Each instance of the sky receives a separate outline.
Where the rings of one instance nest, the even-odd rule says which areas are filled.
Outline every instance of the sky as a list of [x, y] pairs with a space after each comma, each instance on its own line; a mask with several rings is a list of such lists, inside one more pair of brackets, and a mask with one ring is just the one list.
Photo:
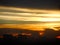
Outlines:
[[59, 30], [60, 28], [58, 29], [54, 27], [60, 27], [60, 11], [58, 10], [46, 10], [42, 9], [44, 10], [40, 9], [35, 9], [31, 8], [33, 9], [27, 8], [22, 8], [12, 7], [4, 6], [0, 6], [0, 28], [14, 28], [23, 29], [34, 30], [41, 31], [42, 29], [42, 31], [47, 28], [50, 28], [55, 30]]
[[[17, 23], [18, 24], [19, 23], [24, 24], [25, 21], [25, 25], [27, 23], [31, 24], [29, 23], [33, 23], [36, 22], [34, 23], [47, 22], [60, 22], [60, 11], [58, 10], [46, 10], [42, 9], [44, 10], [41, 9], [37, 10], [39, 9], [35, 9], [31, 10], [33, 9], [22, 8], [10, 7], [6, 7], [0, 6], [0, 23]], [[27, 22], [26, 23], [26, 21], [27, 21]]]
[[[21, 27], [23, 29], [24, 28], [24, 29], [33, 29], [33, 30], [40, 30], [40, 29], [45, 29], [46, 26], [47, 28], [52, 28], [52, 29], [55, 29], [55, 28], [53, 28], [53, 27], [55, 27], [55, 26], [60, 26], [59, 24], [60, 24], [60, 10], [56, 10], [56, 9], [59, 9], [59, 1], [58, 0], [0, 0], [0, 24], [4, 24], [4, 25], [0, 26], [2, 28], [2, 27], [11, 27], [12, 28], [13, 25], [13, 28], [20, 28]], [[58, 23], [49, 23], [49, 22], [58, 22]], [[18, 24], [17, 27], [16, 27], [16, 25], [15, 26], [13, 24]], [[48, 22], [48, 23], [41, 23], [41, 22]], [[9, 25], [9, 24], [12, 24], [12, 25]], [[42, 25], [42, 24], [44, 24]], [[6, 25], [5, 25], [6, 24]], [[8, 25], [7, 24], [8, 24]], [[21, 25], [22, 24], [22, 25]], [[52, 27], [51, 27], [52, 26]]]
[[0, 5], [9, 6], [22, 7], [27, 7], [32, 8], [36, 8], [49, 9], [59, 9], [60, 2], [58, 1], [60, 0], [0, 0]]

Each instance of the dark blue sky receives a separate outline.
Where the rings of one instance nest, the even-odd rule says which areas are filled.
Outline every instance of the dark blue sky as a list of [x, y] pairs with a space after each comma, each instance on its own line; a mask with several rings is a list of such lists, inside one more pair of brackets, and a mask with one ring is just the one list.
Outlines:
[[58, 9], [59, 7], [59, 0], [0, 0], [0, 5], [12, 6], [23, 7], [27, 7], [38, 8], [51, 9]]

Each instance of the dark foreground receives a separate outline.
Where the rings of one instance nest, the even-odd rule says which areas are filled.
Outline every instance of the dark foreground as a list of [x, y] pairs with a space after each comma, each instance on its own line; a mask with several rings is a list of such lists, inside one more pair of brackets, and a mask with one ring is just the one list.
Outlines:
[[[22, 31], [20, 30], [20, 33], [17, 34], [16, 32], [15, 34], [13, 33], [12, 34], [3, 34], [2, 36], [0, 36], [0, 45], [32, 45], [33, 44], [33, 45], [40, 45], [41, 44], [41, 45], [60, 45], [60, 38], [55, 38], [60, 35], [60, 32], [55, 32], [55, 31], [53, 31], [52, 29], [46, 29], [46, 30], [42, 36], [39, 34], [39, 32], [37, 32], [37, 31], [35, 32], [35, 31], [26, 31], [26, 32], [25, 31]], [[1, 33], [1, 30], [4, 30], [4, 29], [0, 29], [0, 33]], [[10, 30], [13, 30], [13, 29], [10, 29]], [[5, 30], [7, 30], [6, 28]], [[9, 29], [8, 30], [9, 31]], [[29, 32], [27, 33], [27, 32]], [[18, 30], [17, 31], [18, 31]], [[26, 33], [26, 34], [25, 33]], [[30, 33], [30, 34], [29, 33]], [[14, 34], [14, 35], [13, 35]], [[29, 35], [28, 34], [29, 34]]]

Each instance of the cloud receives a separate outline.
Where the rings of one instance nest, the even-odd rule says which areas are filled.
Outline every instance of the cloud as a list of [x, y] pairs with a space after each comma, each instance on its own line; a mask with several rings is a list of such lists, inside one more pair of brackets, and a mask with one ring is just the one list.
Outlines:
[[[10, 7], [6, 7], [0, 6], [0, 19], [2, 19], [1, 23], [2, 22], [3, 24], [5, 20], [5, 23], [10, 23], [8, 22], [12, 23], [16, 22], [15, 23], [19, 22], [20, 24], [21, 21], [27, 23], [30, 23], [28, 22], [33, 23], [34, 20], [34, 23], [39, 22], [56, 22], [60, 21], [60, 12], [59, 14], [60, 11], [56, 10], [45, 10], [39, 9], [41, 10], [36, 9], [32, 9], [24, 8], [20, 8]], [[43, 14], [41, 14], [42, 11]], [[1, 13], [1, 11], [2, 11], [2, 12]], [[20, 11], [20, 12], [19, 13], [19, 11]], [[44, 14], [45, 13], [47, 14]], [[27, 22], [25, 22], [25, 21], [26, 21]]]

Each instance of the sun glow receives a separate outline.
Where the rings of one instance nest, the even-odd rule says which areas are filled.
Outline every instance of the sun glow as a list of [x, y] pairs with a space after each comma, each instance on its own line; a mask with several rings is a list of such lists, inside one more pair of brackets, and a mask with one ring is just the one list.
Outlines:
[[42, 22], [60, 22], [60, 18], [40, 18], [42, 19], [37, 19], [40, 20]]

